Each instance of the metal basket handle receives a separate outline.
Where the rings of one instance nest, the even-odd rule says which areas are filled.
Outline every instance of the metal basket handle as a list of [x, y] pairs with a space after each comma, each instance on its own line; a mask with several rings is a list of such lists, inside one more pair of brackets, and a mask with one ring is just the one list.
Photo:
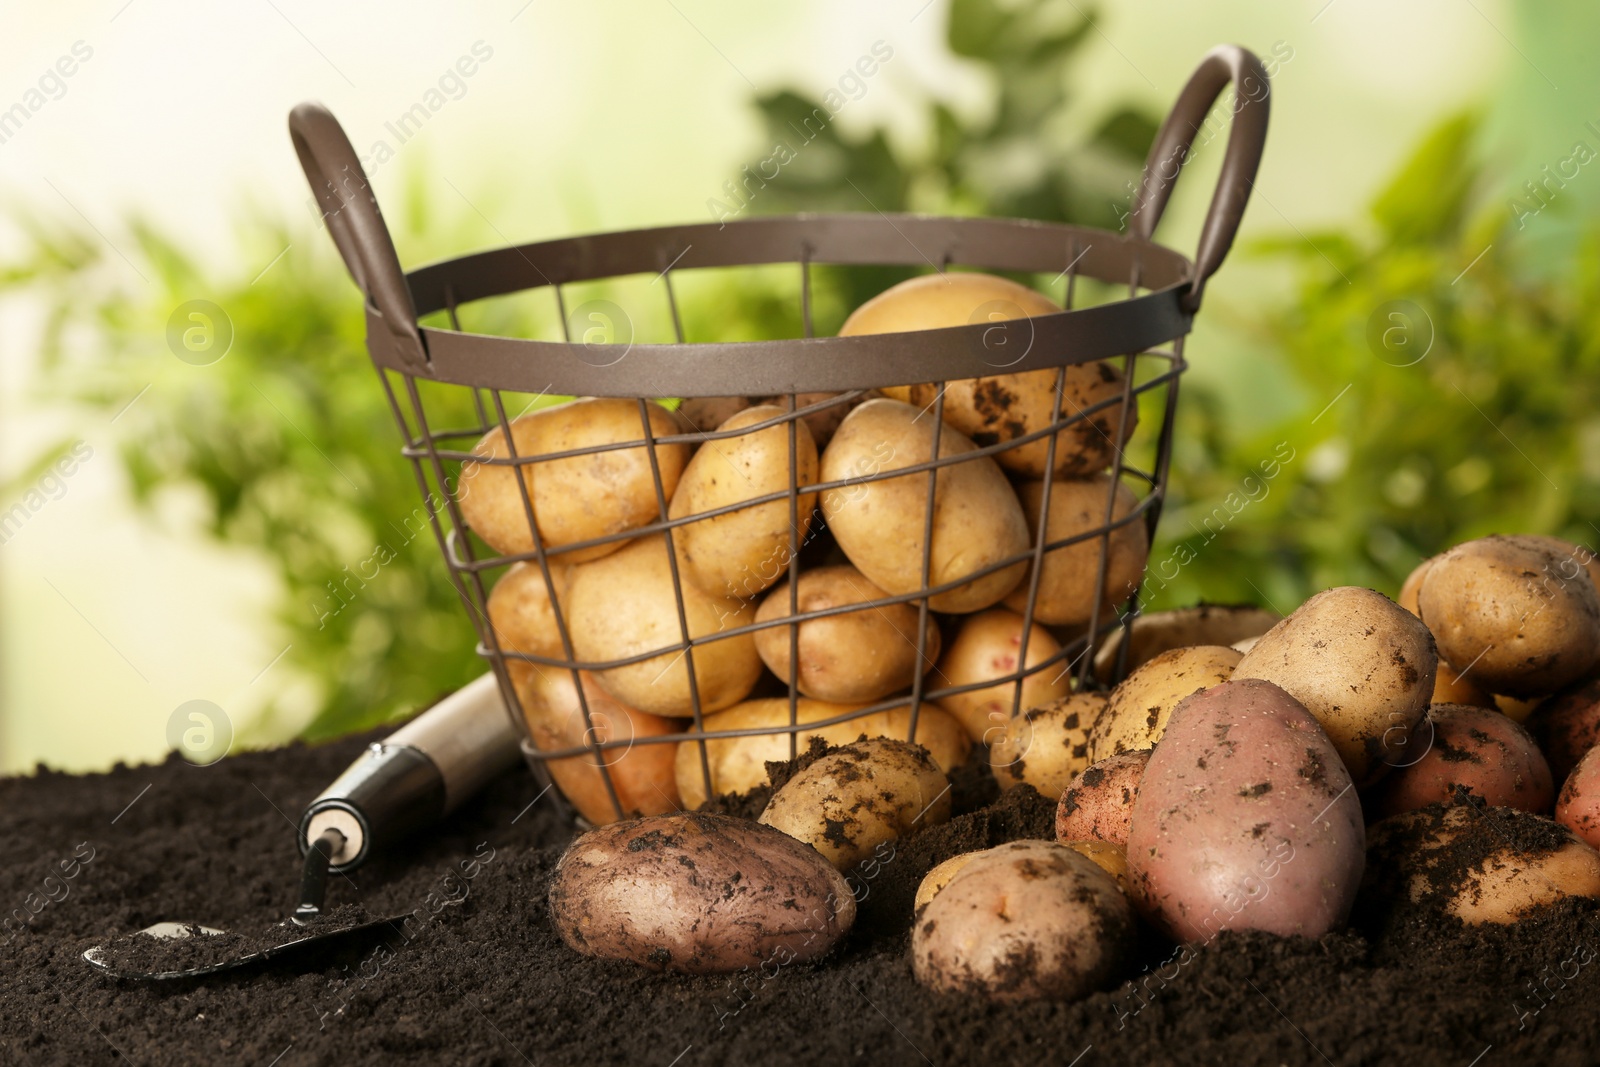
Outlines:
[[1221, 45], [1210, 51], [1190, 78], [1159, 131], [1148, 155], [1130, 221], [1132, 235], [1150, 241], [1198, 131], [1206, 124], [1207, 113], [1226, 85], [1235, 84], [1237, 101], [1221, 172], [1200, 236], [1191, 288], [1182, 298], [1183, 309], [1191, 315], [1198, 310], [1206, 281], [1220, 266], [1231, 247], [1247, 203], [1264, 149], [1269, 110], [1270, 81], [1262, 62], [1251, 52], [1235, 45]]
[[337, 119], [321, 104], [303, 102], [290, 112], [289, 127], [294, 147], [312, 190], [318, 198], [328, 229], [353, 279], [381, 315], [403, 360], [416, 372], [427, 374], [428, 354], [418, 326], [414, 302], [382, 213], [357, 155]]

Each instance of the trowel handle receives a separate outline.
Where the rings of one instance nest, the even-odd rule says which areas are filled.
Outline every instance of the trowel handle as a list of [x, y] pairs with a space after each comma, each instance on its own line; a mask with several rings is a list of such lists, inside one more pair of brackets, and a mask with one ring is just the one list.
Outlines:
[[495, 676], [487, 673], [411, 720], [384, 741], [374, 743], [307, 807], [299, 825], [299, 844], [302, 856], [327, 829], [335, 829], [344, 837], [344, 845], [330, 856], [331, 870], [342, 871], [358, 866], [376, 849], [435, 822], [518, 761], [520, 734], [508, 712]]

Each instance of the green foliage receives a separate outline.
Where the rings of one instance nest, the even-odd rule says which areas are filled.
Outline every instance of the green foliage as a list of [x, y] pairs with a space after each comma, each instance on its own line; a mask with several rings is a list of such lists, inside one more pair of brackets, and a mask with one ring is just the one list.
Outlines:
[[[1600, 386], [1596, 375], [1600, 240], [1590, 239], [1574, 269], [1554, 282], [1531, 281], [1505, 210], [1486, 202], [1473, 161], [1476, 123], [1459, 116], [1432, 133], [1372, 206], [1371, 235], [1297, 233], [1241, 251], [1280, 261], [1298, 277], [1294, 299], [1249, 323], [1271, 359], [1288, 363], [1308, 405], [1293, 421], [1248, 434], [1228, 419], [1220, 396], [1184, 385], [1169, 505], [1152, 559], [1151, 604], [1159, 607], [1201, 599], [1267, 601], [1286, 611], [1318, 587], [1349, 582], [1392, 589], [1421, 555], [1489, 530], [1539, 530], [1600, 542]], [[57, 395], [113, 414], [138, 397], [119, 419], [123, 465], [137, 499], [151, 505], [172, 490], [198, 493], [214, 539], [256, 553], [278, 572], [288, 664], [322, 684], [322, 709], [307, 734], [320, 737], [361, 727], [425, 702], [480, 671], [460, 601], [441, 561], [385, 399], [364, 352], [359, 299], [318, 231], [258, 217], [241, 232], [236, 272], [212, 270], [151, 226], [133, 222], [134, 254], [150, 281], [142, 285], [97, 236], [76, 226], [41, 225], [22, 212], [30, 252], [0, 276], [43, 297], [49, 387]], [[931, 95], [920, 102], [928, 135], [919, 146], [829, 122], [750, 203], [755, 212], [908, 210], [1024, 216], [1113, 227], [1156, 124], [1139, 110], [1116, 110], [1086, 138], [1071, 139], [1066, 69], [1095, 38], [1078, 4], [954, 1], [949, 46], [993, 80], [993, 107], [962, 116]], [[680, 277], [686, 335], [698, 341], [789, 335], [800, 331], [793, 266]], [[415, 181], [387, 212], [405, 263], [504, 242], [473, 213], [442, 219]], [[192, 298], [216, 302], [233, 322], [232, 351], [208, 367], [181, 363], [166, 348], [168, 316]], [[906, 273], [817, 271], [816, 327], [829, 333], [854, 306]], [[519, 297], [464, 309], [470, 330], [552, 337], [554, 315]], [[788, 91], [757, 99], [770, 146], [815, 112], [819, 102]], [[661, 339], [671, 324], [629, 299], [628, 281], [569, 293], [569, 307], [601, 295], [630, 307], [642, 340]], [[1394, 325], [1384, 307], [1409, 300], [1425, 314], [1402, 319], [1389, 347], [1369, 341]]]
[[[1177, 498], [1163, 526], [1156, 561], [1187, 549], [1195, 561], [1153, 599], [1160, 605], [1197, 599], [1270, 601], [1287, 610], [1318, 589], [1343, 583], [1394, 591], [1419, 559], [1463, 540], [1493, 532], [1548, 532], [1594, 546], [1600, 537], [1600, 233], [1588, 233], [1573, 264], [1559, 273], [1533, 269], [1502, 199], [1490, 194], [1478, 163], [1475, 119], [1457, 115], [1433, 130], [1372, 203], [1375, 237], [1362, 241], [1341, 233], [1290, 235], [1263, 249], [1298, 273], [1296, 296], [1285, 307], [1263, 310], [1262, 326], [1272, 360], [1288, 360], [1310, 399], [1306, 411], [1248, 439], [1229, 431], [1207, 396], [1186, 396], [1172, 481]], [[1282, 441], [1295, 454], [1260, 495], [1208, 529], [1203, 524], [1232, 491], [1248, 501], [1248, 475]]]
[[[121, 463], [136, 501], [149, 506], [173, 488], [199, 492], [212, 538], [255, 551], [277, 571], [283, 591], [277, 620], [290, 647], [284, 661], [322, 684], [322, 708], [307, 735], [324, 736], [372, 724], [468, 681], [476, 672], [472, 634], [442, 563], [409, 467], [398, 455], [399, 435], [365, 352], [358, 294], [333, 257], [311, 251], [326, 235], [257, 219], [241, 236], [239, 273], [212, 272], [150, 225], [134, 221], [132, 255], [149, 284], [141, 283], [106, 244], [74, 231], [34, 227], [31, 257], [10, 269], [11, 283], [34, 286], [51, 312], [43, 346], [46, 371], [54, 393], [113, 414], [132, 402], [118, 419]], [[201, 367], [177, 360], [167, 346], [168, 319], [180, 304], [205, 299], [222, 308], [234, 331], [231, 349], [218, 361]]]

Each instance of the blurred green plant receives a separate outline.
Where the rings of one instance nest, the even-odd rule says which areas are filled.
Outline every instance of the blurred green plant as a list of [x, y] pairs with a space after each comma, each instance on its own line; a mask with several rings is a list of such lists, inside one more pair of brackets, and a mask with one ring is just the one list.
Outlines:
[[[1239, 251], [1283, 263], [1297, 278], [1292, 299], [1241, 322], [1271, 359], [1287, 362], [1308, 405], [1291, 420], [1247, 433], [1229, 419], [1220, 392], [1184, 383], [1168, 507], [1152, 557], [1146, 597], [1154, 608], [1207, 600], [1266, 602], [1287, 611], [1320, 587], [1358, 583], [1392, 591], [1420, 557], [1486, 531], [1539, 531], [1600, 543], [1600, 328], [1600, 232], [1590, 231], [1567, 272], [1532, 271], [1504, 203], [1492, 195], [1473, 116], [1457, 116], [1433, 130], [1372, 204], [1367, 232], [1296, 233]], [[44, 298], [47, 386], [54, 395], [120, 415], [121, 461], [137, 501], [154, 508], [168, 492], [198, 494], [212, 538], [263, 559], [279, 576], [287, 663], [322, 687], [310, 738], [358, 729], [424, 703], [481, 671], [459, 599], [445, 572], [380, 386], [365, 358], [359, 302], [322, 233], [255, 212], [238, 237], [237, 272], [218, 272], [141, 220], [128, 227], [152, 285], [130, 284], [128, 267], [93, 232], [19, 212], [29, 252], [0, 273], [9, 286], [30, 285]], [[905, 210], [1016, 215], [1113, 227], [1156, 124], [1139, 110], [1121, 109], [1074, 142], [1066, 70], [1092, 37], [1092, 16], [1070, 3], [993, 4], [954, 0], [949, 46], [992, 79], [994, 107], [963, 117], [931, 95], [921, 102], [933, 135], [924, 145], [903, 145], [880, 129], [853, 133], [830, 122], [752, 204], [752, 210]], [[682, 277], [679, 290], [687, 335], [702, 341], [798, 333], [792, 267]], [[415, 169], [387, 214], [405, 263], [504, 242], [473, 212], [445, 218], [421, 184], [427, 161], [410, 160]], [[164, 342], [174, 309], [193, 298], [215, 302], [232, 321], [232, 349], [220, 361], [197, 367], [175, 359]], [[905, 272], [819, 272], [816, 305], [820, 333]], [[468, 329], [522, 336], [556, 336], [553, 308], [509, 298], [463, 309]], [[755, 100], [770, 140], [819, 105], [801, 94], [780, 91]], [[568, 303], [609, 296], [634, 310], [627, 283], [573, 288]], [[660, 310], [636, 316], [641, 340], [670, 330]]]
[[[1305, 411], [1256, 435], [1240, 436], [1223, 423], [1217, 398], [1186, 388], [1172, 478], [1174, 498], [1152, 559], [1152, 601], [1159, 606], [1210, 599], [1269, 601], [1286, 611], [1320, 588], [1351, 583], [1393, 592], [1420, 559], [1463, 540], [1494, 532], [1547, 532], [1593, 547], [1600, 541], [1600, 229], [1586, 228], [1570, 265], [1554, 273], [1523, 245], [1499, 183], [1480, 153], [1478, 119], [1464, 113], [1433, 128], [1370, 204], [1371, 237], [1336, 231], [1285, 235], [1249, 250], [1284, 263], [1298, 276], [1294, 299], [1261, 315], [1257, 328], [1273, 358], [1287, 358], [1310, 400]], [[1259, 470], [1282, 444], [1293, 457], [1268, 481]], [[1158, 566], [1177, 555], [1194, 560], [1163, 586]]]
[[[137, 502], [154, 510], [165, 494], [189, 492], [203, 500], [207, 534], [219, 542], [254, 554], [274, 570], [283, 589], [276, 620], [289, 646], [285, 664], [320, 685], [318, 712], [304, 733], [316, 739], [362, 728], [421, 705], [482, 671], [459, 598], [444, 568], [382, 391], [365, 356], [360, 301], [321, 232], [250, 211], [237, 240], [237, 271], [216, 271], [147, 221], [131, 220], [132, 252], [151, 284], [134, 283], [121, 256], [77, 222], [45, 223], [32, 211], [13, 212], [28, 236], [26, 255], [0, 273], [10, 286], [31, 286], [48, 310], [43, 352], [49, 393], [118, 416], [120, 459]], [[931, 95], [921, 103], [937, 136], [924, 152], [897, 151], [882, 130], [852, 137], [831, 123], [762, 199], [760, 211], [907, 209], [1004, 213], [1105, 224], [1115, 219], [1115, 199], [1134, 175], [1154, 126], [1143, 114], [1125, 109], [1076, 144], [1059, 131], [1072, 108], [1065, 87], [1071, 61], [1092, 34], [1092, 15], [1063, 0], [1010, 5], [1004, 12], [974, 0], [955, 0], [948, 32], [952, 50], [990, 72], [996, 105], [980, 118], [961, 118]], [[798, 333], [793, 272], [758, 270], [682, 279], [680, 294], [689, 336], [704, 340]], [[403, 194], [385, 212], [404, 262], [415, 263], [505, 241], [472, 212], [444, 219], [422, 186], [427, 161], [412, 158]], [[218, 361], [199, 367], [177, 360], [164, 342], [174, 310], [196, 298], [217, 304], [232, 324], [232, 348]], [[519, 336], [558, 336], [555, 314], [528, 300], [506, 298], [462, 309], [467, 329]], [[898, 276], [843, 272], [817, 279], [818, 324], [823, 331]], [[769, 126], [815, 104], [793, 93], [775, 93], [755, 102]], [[609, 294], [633, 309], [626, 282], [572, 288], [568, 305]], [[639, 337], [663, 336], [662, 314], [640, 314]]]

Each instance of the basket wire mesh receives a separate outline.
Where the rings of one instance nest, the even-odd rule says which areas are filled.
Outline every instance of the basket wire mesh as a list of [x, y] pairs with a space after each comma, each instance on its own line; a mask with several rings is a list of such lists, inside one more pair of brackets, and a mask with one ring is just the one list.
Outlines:
[[[331, 234], [366, 299], [368, 344], [440, 549], [520, 730], [531, 767], [548, 786], [550, 761], [582, 759], [597, 770], [613, 815], [629, 816], [610, 769], [637, 745], [695, 745], [703, 796], [717, 795], [708, 742], [784, 733], [793, 759], [804, 735], [881, 712], [907, 708], [905, 739], [916, 742], [923, 709], [962, 694], [1008, 684], [1011, 717], [1024, 712], [1024, 680], [1046, 671], [1092, 688], [1096, 648], [1138, 613], [1139, 593], [1107, 599], [1111, 537], [1126, 525], [1141, 524], [1150, 543], [1165, 499], [1186, 337], [1205, 281], [1226, 256], [1253, 181], [1266, 131], [1266, 74], [1254, 55], [1226, 46], [1210, 53], [1185, 88], [1151, 150], [1126, 234], [1017, 220], [935, 218], [906, 215], [806, 215], [594, 235], [478, 253], [404, 274], [359, 162], [335, 119], [318, 105], [300, 105], [291, 116], [291, 133]], [[993, 375], [991, 324], [859, 337], [816, 337], [813, 268], [821, 264], [981, 269], [1054, 275], [1065, 284], [1060, 313], [997, 323], [1007, 345], [1026, 329], [1028, 344], [1002, 374], [1054, 370], [1052, 420], [1019, 435], [942, 455], [948, 382]], [[803, 553], [819, 527], [802, 498], [822, 504], [826, 493], [921, 475], [926, 481], [918, 588], [802, 612], [799, 598]], [[676, 606], [677, 640], [605, 661], [580, 659], [554, 574], [564, 555], [661, 535]], [[693, 634], [675, 538], [687, 524], [780, 502], [787, 508], [788, 544], [774, 561], [788, 580], [786, 614]], [[1042, 496], [1027, 548], [943, 583], [934, 583], [932, 558], [941, 471], [1044, 441]], [[819, 718], [800, 716], [801, 627], [808, 621], [896, 606], [915, 608], [917, 661], [908, 690]], [[931, 443], [925, 460], [808, 483], [799, 478], [801, 420], [862, 403], [876, 388], [932, 381]], [[599, 536], [547, 547], [526, 472], [543, 463], [643, 448], [657, 511], [653, 521]], [[929, 684], [930, 631], [939, 624], [933, 598], [1019, 563], [1027, 565], [1016, 669], [962, 685]], [[687, 337], [673, 276], [682, 270], [795, 263], [802, 338], [696, 344]], [[781, 626], [788, 636], [787, 723], [709, 731], [695, 657], [710, 644]], [[788, 477], [785, 488], [674, 518], [662, 450], [704, 448], [776, 427], [787, 433]], [[631, 346], [632, 361], [603, 362], [571, 334], [566, 289], [574, 283], [652, 272], [662, 282], [674, 343]], [[638, 438], [523, 456], [519, 452], [507, 395], [553, 394], [632, 399], [640, 426]], [[1195, 263], [1150, 240], [1179, 170], [1212, 105], [1229, 82], [1234, 83], [1233, 129]], [[665, 657], [684, 666], [689, 699], [682, 727], [644, 737], [592, 709], [589, 677]], [[1062, 436], [1115, 412], [1102, 521], [1054, 541], [1046, 533]], [[1088, 619], [1046, 656], [1029, 657], [1046, 554], [1098, 541]], [[505, 646], [490, 617], [488, 576], [519, 563], [536, 566], [548, 592], [561, 652], [551, 656]], [[463, 331], [458, 308], [472, 301], [538, 287], [551, 289], [563, 334], [560, 343], [493, 337]], [[530, 542], [526, 551], [499, 552], [471, 533], [461, 505], [463, 471], [510, 470]], [[651, 419], [659, 397], [776, 397], [782, 412], [746, 426], [659, 433]], [[517, 679], [531, 671], [567, 672], [576, 695], [582, 740], [541, 746]], [[1069, 367], [1102, 360], [1122, 362], [1121, 391], [1080, 409], [1064, 412]], [[1141, 402], [1159, 420], [1142, 465], [1126, 454]], [[1086, 279], [1122, 287], [1126, 297], [1084, 306], [1079, 291]], [[1140, 490], [1137, 505], [1117, 515], [1118, 489], [1130, 482]], [[475, 453], [473, 444], [498, 430], [505, 455]], [[449, 329], [421, 326], [422, 317], [443, 311]]]

